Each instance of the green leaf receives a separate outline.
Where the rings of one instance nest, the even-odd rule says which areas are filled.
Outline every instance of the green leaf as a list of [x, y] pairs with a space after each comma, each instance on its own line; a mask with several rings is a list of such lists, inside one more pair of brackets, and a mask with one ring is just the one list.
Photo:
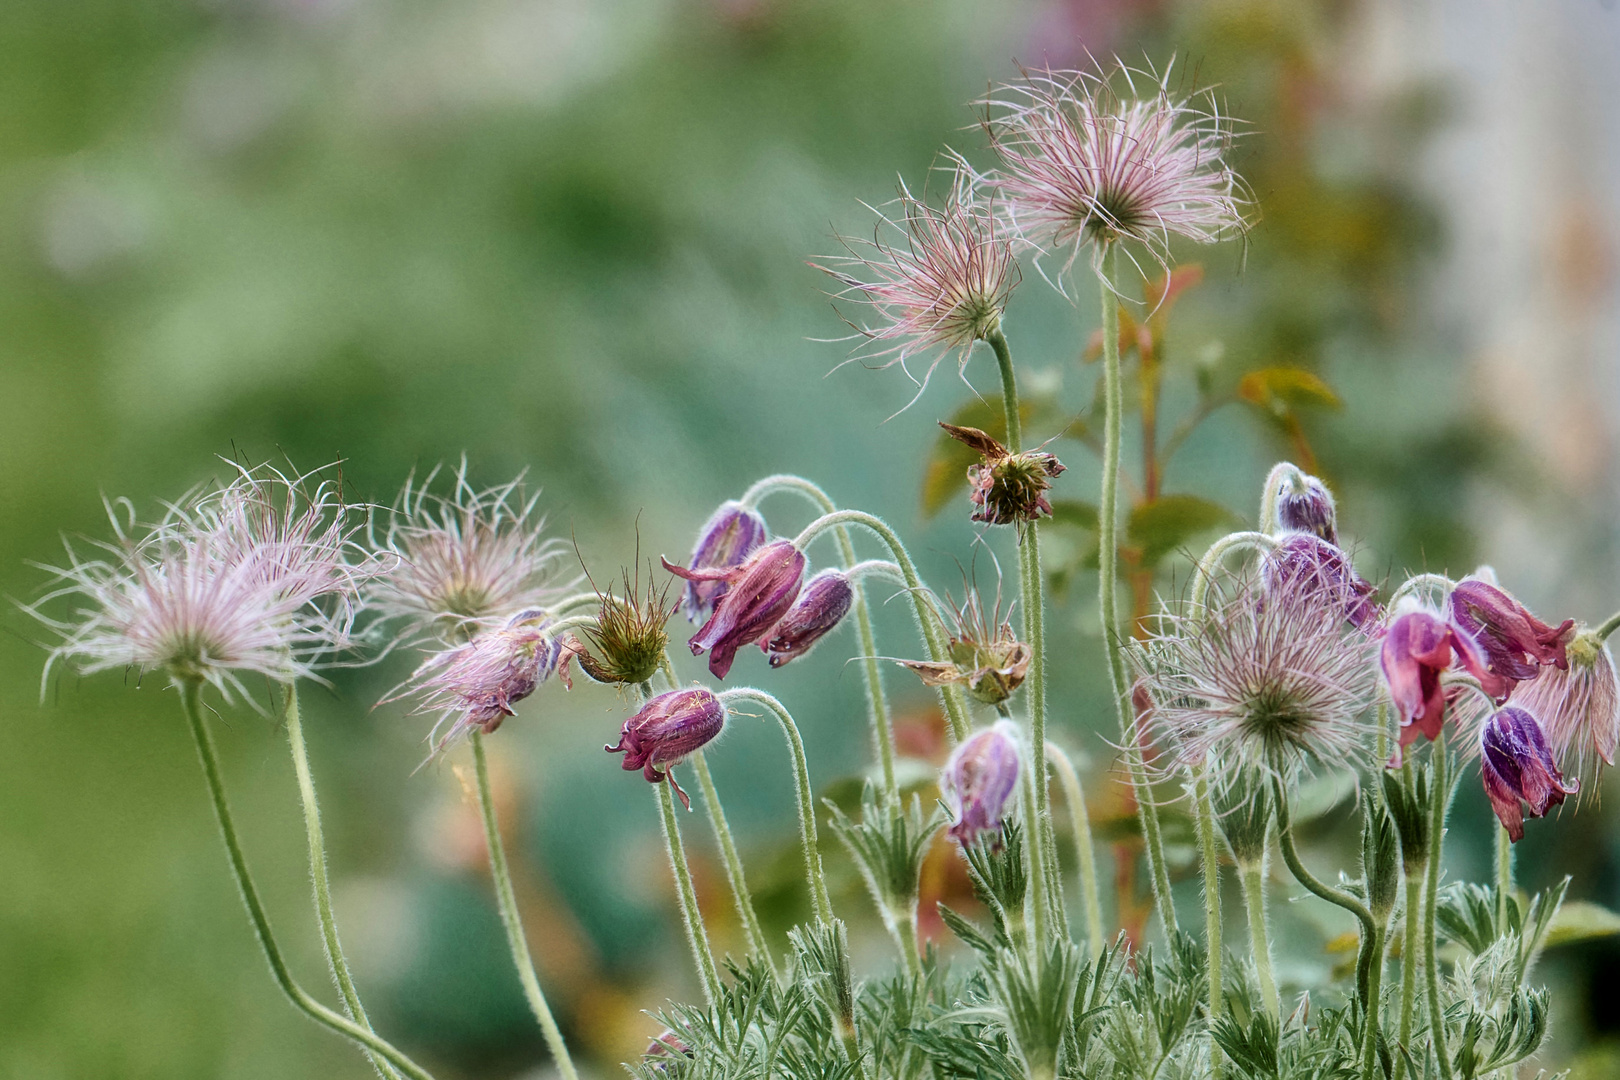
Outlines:
[[[980, 455], [942, 431], [936, 439], [925, 468], [922, 490], [922, 506], [925, 516], [931, 517], [937, 514], [967, 487], [967, 468], [981, 460]], [[1004, 443], [1007, 439], [1005, 415], [1000, 395], [966, 403], [949, 418], [950, 423], [959, 427], [977, 428]], [[1023, 394], [1020, 399], [1020, 416], [1027, 443], [1031, 428], [1049, 431], [1060, 423], [1055, 393]]]
[[1132, 510], [1126, 532], [1128, 542], [1139, 550], [1141, 566], [1154, 566], [1165, 556], [1182, 547], [1193, 537], [1201, 533], [1241, 525], [1242, 519], [1231, 511], [1210, 501], [1189, 495], [1168, 495], [1136, 507]]
[[1595, 903], [1583, 901], [1571, 901], [1562, 905], [1553, 920], [1545, 941], [1546, 946], [1553, 946], [1620, 934], [1620, 914]]
[[1249, 372], [1239, 382], [1237, 393], [1240, 399], [1279, 415], [1285, 414], [1295, 408], [1306, 405], [1339, 408], [1342, 404], [1337, 394], [1318, 376], [1304, 369], [1285, 367], [1272, 367]]

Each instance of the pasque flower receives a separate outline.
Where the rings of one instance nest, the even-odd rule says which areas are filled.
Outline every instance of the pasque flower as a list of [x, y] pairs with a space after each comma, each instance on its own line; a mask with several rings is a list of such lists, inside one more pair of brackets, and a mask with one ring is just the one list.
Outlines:
[[1004, 211], [1020, 235], [1037, 246], [1074, 247], [1090, 241], [1099, 251], [1117, 240], [1135, 241], [1163, 265], [1173, 235], [1208, 244], [1241, 229], [1247, 201], [1241, 181], [1223, 159], [1233, 135], [1209, 96], [1203, 108], [1171, 93], [1169, 68], [1162, 77], [1121, 66], [1110, 74], [1053, 70], [1030, 72], [1018, 83], [1002, 86], [985, 103], [985, 125], [1002, 165], [992, 178]]
[[1440, 735], [1446, 714], [1447, 696], [1440, 675], [1457, 663], [1482, 682], [1488, 677], [1485, 655], [1470, 635], [1430, 610], [1414, 609], [1397, 616], [1390, 624], [1380, 646], [1380, 666], [1400, 723], [1400, 746], [1404, 748], [1421, 734], [1432, 741]]
[[694, 656], [709, 650], [709, 669], [716, 678], [726, 678], [739, 647], [762, 638], [790, 611], [799, 595], [807, 559], [791, 541], [777, 540], [754, 551], [741, 565], [724, 568], [684, 568], [663, 560], [666, 570], [691, 582], [724, 582], [728, 587], [716, 603], [712, 616], [688, 642]]
[[449, 496], [431, 492], [438, 468], [419, 481], [408, 479], [389, 515], [386, 531], [373, 545], [396, 556], [398, 564], [369, 590], [368, 603], [387, 617], [405, 619], [412, 629], [448, 637], [502, 624], [515, 611], [548, 606], [576, 581], [561, 571], [567, 548], [561, 540], [544, 537], [544, 520], [535, 512], [539, 494], [527, 495], [520, 477], [506, 484], [480, 490], [470, 484], [464, 459], [454, 475]]
[[1050, 515], [1053, 509], [1045, 494], [1051, 487], [1050, 480], [1062, 474], [1066, 468], [1054, 455], [1041, 451], [1014, 454], [989, 434], [979, 429], [940, 422], [939, 426], [951, 437], [979, 453], [983, 460], [969, 467], [970, 500], [975, 507], [970, 519], [989, 524], [1019, 524]]
[[987, 613], [977, 590], [969, 589], [964, 603], [950, 613], [955, 629], [947, 644], [948, 661], [899, 661], [903, 666], [917, 674], [927, 686], [962, 685], [975, 700], [994, 705], [1003, 704], [1024, 683], [1032, 657], [1030, 647], [1017, 639], [1009, 622], [1001, 618], [999, 597], [993, 610]]
[[805, 583], [796, 602], [766, 639], [761, 639], [761, 648], [769, 654], [769, 665], [774, 668], [782, 666], [806, 653], [824, 636], [836, 627], [853, 605], [854, 591], [847, 575], [835, 569], [827, 569], [817, 573]]
[[1332, 545], [1338, 545], [1335, 499], [1322, 481], [1316, 477], [1296, 473], [1297, 481], [1286, 477], [1276, 503], [1278, 522], [1284, 530], [1309, 533]]
[[966, 739], [954, 750], [943, 769], [940, 780], [941, 793], [955, 820], [948, 832], [963, 846], [971, 845], [982, 833], [993, 832], [999, 836], [1008, 812], [1007, 807], [1017, 787], [1020, 766], [1019, 731], [1009, 720], [1000, 722]]
[[[314, 481], [315, 474], [288, 476], [268, 466], [251, 469], [233, 465], [238, 474], [223, 487], [187, 493], [156, 524], [139, 524], [127, 500], [107, 505], [115, 540], [92, 543], [101, 553], [91, 558], [69, 544], [67, 566], [46, 568], [57, 577], [57, 587], [27, 609], [61, 636], [44, 670], [46, 679], [56, 660], [70, 660], [85, 674], [118, 667], [165, 671], [177, 679], [208, 681], [227, 694], [246, 691], [239, 677], [244, 671], [287, 682], [311, 675], [327, 655], [348, 646], [360, 584], [378, 568], [355, 548], [353, 509], [343, 503], [334, 481]], [[45, 610], [56, 598], [75, 596], [80, 605], [69, 618], [52, 616]]]
[[1448, 602], [1452, 622], [1475, 640], [1486, 657], [1486, 674], [1480, 678], [1488, 694], [1499, 700], [1505, 700], [1518, 683], [1535, 679], [1544, 665], [1567, 669], [1566, 647], [1576, 632], [1572, 618], [1555, 627], [1542, 622], [1506, 592], [1484, 581], [1471, 577], [1458, 583], [1451, 593]]
[[[767, 540], [767, 524], [759, 512], [731, 499], [720, 506], [701, 529], [688, 566], [692, 570], [727, 569], [740, 564]], [[721, 580], [688, 580], [682, 596], [682, 608], [689, 621], [696, 623], [706, 619], [712, 614], [715, 601], [728, 589], [727, 581]]]
[[845, 286], [838, 296], [870, 307], [873, 319], [852, 326], [870, 344], [865, 356], [886, 360], [883, 366], [898, 364], [910, 374], [907, 362], [917, 354], [933, 354], [920, 381], [912, 376], [920, 395], [945, 352], [956, 350], [964, 367], [972, 344], [999, 330], [1001, 317], [1019, 277], [1010, 239], [1001, 236], [993, 212], [977, 198], [975, 176], [960, 160], [954, 162], [951, 187], [940, 207], [914, 197], [902, 182], [894, 219], [879, 213], [880, 223], [871, 241], [840, 237], [848, 254], [812, 264]]
[[618, 743], [604, 747], [609, 753], [625, 753], [622, 768], [626, 771], [642, 770], [645, 778], [652, 783], [667, 781], [689, 810], [689, 798], [676, 782], [670, 769], [716, 738], [723, 729], [727, 715], [725, 707], [714, 693], [700, 687], [666, 692], [651, 699], [635, 714], [624, 722]]
[[1559, 760], [1574, 762], [1575, 772], [1589, 784], [1595, 781], [1599, 762], [1612, 766], [1620, 739], [1620, 680], [1611, 651], [1592, 629], [1580, 626], [1565, 647], [1566, 667], [1544, 666], [1536, 678], [1515, 688], [1512, 701], [1541, 719], [1548, 739]]
[[1523, 815], [1526, 809], [1531, 817], [1542, 817], [1551, 806], [1562, 804], [1567, 796], [1579, 791], [1579, 781], [1566, 782], [1554, 759], [1541, 725], [1533, 714], [1523, 708], [1508, 706], [1493, 714], [1484, 725], [1481, 738], [1481, 772], [1485, 790], [1494, 811], [1514, 843], [1524, 836]]
[[1299, 592], [1341, 612], [1343, 618], [1359, 629], [1367, 630], [1376, 625], [1383, 611], [1374, 598], [1377, 589], [1356, 572], [1345, 552], [1334, 544], [1310, 532], [1294, 531], [1279, 536], [1277, 546], [1262, 559], [1262, 580], [1268, 593]]

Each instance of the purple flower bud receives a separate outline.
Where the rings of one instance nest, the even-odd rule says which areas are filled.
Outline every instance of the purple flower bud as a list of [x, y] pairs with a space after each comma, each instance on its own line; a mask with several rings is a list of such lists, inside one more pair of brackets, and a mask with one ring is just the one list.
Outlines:
[[1541, 818], [1551, 806], [1563, 804], [1566, 796], [1579, 791], [1579, 781], [1566, 782], [1553, 759], [1547, 740], [1536, 717], [1525, 709], [1509, 706], [1495, 713], [1484, 725], [1481, 742], [1481, 772], [1485, 790], [1494, 811], [1514, 843], [1524, 836], [1522, 801], [1532, 817]]
[[[727, 569], [739, 565], [766, 541], [767, 524], [758, 512], [736, 501], [727, 501], [720, 506], [701, 529], [689, 563], [691, 569]], [[696, 623], [706, 619], [712, 612], [716, 601], [729, 587], [724, 579], [689, 580], [683, 594], [682, 608], [689, 621]]]
[[716, 678], [725, 679], [740, 647], [763, 638], [787, 614], [797, 600], [806, 563], [805, 555], [790, 541], [780, 539], [754, 551], [742, 565], [724, 569], [683, 568], [662, 560], [666, 570], [691, 582], [724, 581], [728, 587], [716, 603], [711, 617], [687, 643], [694, 656], [710, 650], [709, 669]]
[[1477, 677], [1484, 673], [1484, 656], [1471, 637], [1429, 611], [1414, 610], [1397, 617], [1388, 628], [1381, 645], [1380, 663], [1391, 699], [1400, 718], [1400, 746], [1404, 747], [1414, 741], [1420, 733], [1432, 741], [1439, 736], [1445, 719], [1446, 695], [1440, 680], [1441, 673], [1458, 660]]
[[692, 1049], [670, 1029], [666, 1029], [653, 1039], [643, 1055], [649, 1062], [652, 1068], [661, 1073], [667, 1071], [665, 1061], [675, 1055], [680, 1055], [689, 1058], [696, 1056]]
[[1542, 665], [1552, 665], [1567, 671], [1566, 647], [1575, 634], [1574, 619], [1566, 620], [1556, 628], [1541, 622], [1506, 592], [1476, 578], [1467, 578], [1458, 584], [1449, 597], [1452, 621], [1475, 639], [1485, 654], [1489, 680], [1481, 679], [1486, 691], [1499, 700], [1505, 700], [1517, 683], [1535, 679]]
[[1365, 631], [1380, 618], [1381, 608], [1372, 598], [1376, 589], [1355, 571], [1343, 550], [1322, 538], [1306, 532], [1292, 532], [1280, 537], [1278, 546], [1267, 554], [1262, 564], [1262, 582], [1269, 593], [1284, 589], [1297, 589], [1321, 596], [1322, 601], [1343, 607], [1347, 621]]
[[667, 781], [689, 810], [689, 800], [668, 770], [720, 735], [725, 722], [726, 710], [716, 695], [700, 687], [666, 692], [651, 699], [634, 715], [624, 722], [618, 744], [605, 746], [605, 751], [626, 754], [621, 767], [626, 771], [641, 769], [649, 783]]
[[840, 571], [830, 569], [816, 573], [802, 588], [798, 600], [777, 625], [769, 640], [761, 640], [760, 647], [770, 655], [769, 664], [775, 669], [808, 652], [819, 639], [835, 628], [851, 608], [854, 593], [848, 577]]
[[994, 726], [968, 738], [954, 750], [943, 769], [940, 785], [943, 796], [956, 820], [949, 831], [964, 846], [973, 843], [981, 832], [1000, 833], [1007, 813], [1007, 805], [1017, 787], [1020, 764], [1018, 729], [1009, 721], [999, 721]]
[[1279, 523], [1284, 529], [1309, 533], [1331, 544], [1337, 545], [1335, 501], [1321, 480], [1313, 476], [1303, 476], [1301, 490], [1296, 490], [1291, 482], [1285, 481], [1277, 502], [1277, 515]]

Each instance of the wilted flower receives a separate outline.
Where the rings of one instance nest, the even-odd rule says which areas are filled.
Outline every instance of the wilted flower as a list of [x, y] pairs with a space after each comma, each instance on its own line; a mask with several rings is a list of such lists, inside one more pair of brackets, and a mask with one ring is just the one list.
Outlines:
[[[852, 325], [874, 348], [872, 355], [900, 365], [910, 376], [907, 360], [921, 352], [958, 350], [964, 367], [972, 344], [996, 332], [1011, 292], [1020, 280], [1010, 241], [1000, 237], [994, 215], [976, 199], [972, 172], [957, 161], [950, 192], [941, 207], [933, 207], [901, 185], [896, 220], [879, 213], [880, 224], [871, 241], [840, 238], [848, 254], [827, 260], [830, 265], [811, 263], [846, 286], [839, 296], [870, 306], [876, 317], [870, 324]], [[943, 353], [934, 356], [918, 385], [920, 396]], [[899, 243], [884, 238], [885, 226], [900, 237]]]
[[728, 589], [717, 601], [713, 615], [688, 642], [694, 656], [710, 649], [709, 669], [716, 678], [726, 678], [739, 647], [764, 637], [787, 614], [798, 597], [806, 561], [804, 554], [790, 541], [778, 540], [756, 550], [743, 564], [734, 567], [707, 569], [679, 567], [663, 559], [666, 570], [686, 580], [696, 582], [723, 581]]
[[[1121, 66], [1111, 75], [1126, 84], [1133, 99], [1123, 100], [1112, 90], [1110, 76], [1076, 71], [1037, 71], [986, 100], [986, 129], [1003, 165], [993, 178], [1015, 229], [1033, 245], [1066, 247], [1092, 242], [1098, 252], [1119, 239], [1145, 245], [1151, 257], [1164, 265], [1172, 235], [1207, 244], [1242, 229], [1246, 198], [1241, 181], [1223, 159], [1233, 134], [1208, 95], [1206, 108], [1195, 107], [1190, 99], [1171, 96], [1168, 68], [1162, 78]], [[1151, 82], [1147, 97], [1135, 98], [1137, 78]]]
[[969, 589], [963, 605], [952, 612], [955, 631], [947, 645], [948, 662], [920, 661], [900, 661], [901, 665], [916, 673], [928, 687], [955, 684], [965, 686], [971, 696], [985, 704], [1001, 705], [1023, 684], [1032, 656], [1029, 646], [1017, 640], [1010, 623], [1001, 618], [999, 598], [993, 611], [987, 614], [976, 590]]
[[[251, 671], [285, 683], [310, 675], [323, 656], [348, 646], [359, 585], [377, 566], [356, 557], [350, 507], [342, 502], [334, 481], [306, 484], [313, 475], [288, 477], [268, 466], [252, 469], [238, 467], [238, 475], [223, 488], [186, 494], [157, 524], [139, 525], [128, 501], [107, 504], [115, 541], [94, 543], [103, 556], [86, 559], [69, 544], [67, 567], [48, 567], [60, 584], [28, 610], [62, 637], [46, 665], [45, 678], [57, 659], [70, 660], [85, 674], [119, 667], [166, 671], [175, 679], [207, 681], [226, 693], [245, 692], [238, 673]], [[41, 608], [62, 596], [77, 596], [81, 604], [70, 619], [48, 616]]]
[[1284, 530], [1309, 533], [1332, 545], [1338, 545], [1335, 500], [1321, 480], [1313, 476], [1296, 473], [1293, 478], [1283, 478], [1283, 486], [1276, 503], [1278, 522]]
[[1470, 636], [1429, 610], [1414, 609], [1397, 616], [1389, 626], [1380, 648], [1380, 664], [1391, 699], [1400, 720], [1400, 748], [1411, 744], [1420, 733], [1432, 741], [1440, 735], [1445, 717], [1447, 698], [1440, 675], [1456, 661], [1482, 682], [1487, 675], [1484, 654]]
[[1481, 741], [1481, 772], [1485, 790], [1494, 811], [1514, 843], [1524, 836], [1522, 800], [1531, 817], [1541, 818], [1551, 806], [1562, 804], [1566, 796], [1579, 790], [1579, 782], [1566, 783], [1554, 760], [1540, 724], [1534, 715], [1522, 708], [1508, 706], [1495, 713], [1484, 725]]
[[[554, 672], [569, 686], [567, 666], [571, 645], [549, 632], [545, 613], [532, 609], [515, 614], [504, 627], [486, 631], [464, 645], [447, 648], [428, 657], [399, 691], [383, 699], [384, 703], [415, 693], [421, 700], [413, 715], [440, 713], [429, 739], [437, 738], [434, 753], [441, 753], [450, 743], [476, 729], [486, 734], [494, 732], [506, 717], [515, 715], [513, 705], [527, 697]], [[450, 727], [439, 736], [447, 721]]]
[[1381, 617], [1382, 610], [1373, 597], [1377, 589], [1356, 572], [1345, 552], [1334, 544], [1308, 532], [1291, 532], [1278, 537], [1278, 545], [1262, 559], [1262, 580], [1267, 593], [1299, 592], [1341, 612], [1343, 617], [1359, 629], [1370, 630]]
[[448, 497], [430, 493], [437, 468], [419, 484], [409, 478], [397, 499], [384, 536], [374, 544], [398, 556], [398, 566], [374, 585], [367, 602], [386, 616], [407, 619], [414, 630], [432, 630], [439, 635], [466, 634], [503, 622], [513, 611], [545, 607], [575, 582], [562, 577], [560, 566], [566, 547], [560, 540], [543, 537], [543, 520], [534, 512], [539, 495], [526, 496], [521, 478], [481, 491], [469, 484], [465, 459], [455, 473], [452, 493]]
[[706, 689], [691, 688], [667, 692], [653, 698], [623, 724], [619, 743], [604, 747], [609, 752], [626, 754], [622, 766], [625, 771], [642, 770], [645, 778], [653, 784], [667, 780], [686, 808], [690, 808], [689, 800], [670, 772], [673, 767], [717, 737], [723, 729], [727, 713], [718, 697]]
[[[1217, 748], [1235, 763], [1269, 771], [1315, 761], [1334, 768], [1354, 764], [1363, 752], [1370, 727], [1365, 719], [1375, 686], [1370, 639], [1346, 626], [1340, 608], [1322, 603], [1307, 589], [1259, 589], [1251, 579], [1233, 577], [1211, 591], [1212, 600], [1201, 609], [1160, 615], [1157, 631], [1132, 652], [1132, 660], [1152, 701], [1151, 722], [1174, 753], [1174, 764], [1185, 769], [1200, 764]], [[1244, 769], [1225, 770], [1236, 776]]]
[[1567, 762], [1573, 754], [1576, 774], [1590, 781], [1595, 779], [1599, 761], [1612, 766], [1620, 739], [1620, 680], [1610, 648], [1589, 628], [1581, 626], [1566, 646], [1567, 667], [1545, 669], [1532, 681], [1517, 687], [1512, 700], [1543, 720], [1545, 732], [1558, 758]]
[[768, 640], [761, 639], [761, 648], [769, 654], [769, 665], [774, 668], [782, 666], [806, 653], [824, 636], [836, 627], [852, 606], [854, 591], [848, 577], [841, 571], [830, 569], [815, 574], [805, 583], [795, 604], [775, 627]]
[[633, 583], [627, 570], [623, 575], [624, 597], [598, 592], [599, 603], [596, 623], [582, 631], [595, 652], [588, 651], [582, 646], [577, 649], [578, 662], [589, 677], [598, 682], [620, 684], [646, 682], [663, 663], [669, 636], [665, 627], [674, 609], [667, 602], [668, 586], [661, 588], [651, 581], [645, 593], [639, 589], [639, 569]]
[[1503, 590], [1471, 576], [1458, 583], [1450, 594], [1449, 605], [1452, 622], [1473, 638], [1485, 655], [1487, 674], [1480, 679], [1487, 693], [1498, 700], [1505, 700], [1518, 683], [1535, 679], [1543, 664], [1567, 669], [1566, 646], [1574, 635], [1574, 620], [1570, 619], [1555, 627], [1543, 623]]
[[1019, 731], [1013, 723], [1003, 720], [963, 741], [951, 754], [941, 774], [940, 789], [955, 821], [948, 832], [963, 846], [972, 845], [981, 833], [994, 832], [999, 836], [1008, 812], [1007, 805], [1016, 791], [1020, 768]]
[[[758, 512], [736, 501], [727, 501], [718, 508], [701, 529], [688, 566], [693, 570], [724, 569], [739, 565], [768, 538], [766, 522]], [[689, 621], [696, 623], [710, 617], [716, 601], [729, 587], [724, 580], [690, 580], [683, 591], [682, 608]]]
[[970, 499], [976, 508], [970, 518], [989, 524], [1015, 524], [1034, 521], [1053, 512], [1045, 493], [1051, 488], [1050, 480], [1064, 472], [1066, 467], [1052, 454], [1039, 451], [1014, 454], [983, 430], [940, 422], [939, 426], [953, 438], [981, 454], [983, 461], [969, 467], [968, 476], [971, 483]]

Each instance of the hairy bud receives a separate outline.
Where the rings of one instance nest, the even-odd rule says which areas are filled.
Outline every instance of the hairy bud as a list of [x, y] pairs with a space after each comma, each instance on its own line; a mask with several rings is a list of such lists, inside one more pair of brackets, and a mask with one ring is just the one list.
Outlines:
[[852, 606], [854, 591], [848, 577], [838, 570], [829, 569], [817, 573], [805, 583], [794, 605], [776, 626], [769, 639], [760, 641], [760, 648], [769, 654], [769, 665], [774, 668], [782, 666], [808, 652], [824, 636], [836, 627]]
[[786, 616], [799, 596], [806, 560], [804, 555], [791, 541], [778, 540], [755, 550], [742, 564], [726, 569], [683, 568], [663, 559], [663, 566], [672, 573], [691, 582], [724, 581], [728, 587], [716, 603], [711, 617], [687, 643], [694, 656], [710, 650], [709, 669], [716, 678], [726, 678], [739, 647], [762, 638]]
[[1486, 793], [1496, 814], [1514, 843], [1524, 836], [1522, 801], [1531, 817], [1542, 817], [1551, 806], [1562, 804], [1566, 796], [1579, 790], [1579, 781], [1566, 782], [1555, 762], [1539, 721], [1525, 709], [1509, 706], [1495, 713], [1485, 724], [1481, 741], [1481, 773]]
[[649, 783], [668, 781], [686, 808], [690, 808], [689, 799], [670, 772], [673, 767], [717, 737], [723, 729], [727, 714], [725, 707], [712, 692], [700, 687], [667, 692], [653, 698], [623, 724], [619, 743], [605, 746], [607, 752], [626, 754], [621, 767], [626, 771], [641, 769]]
[[[726, 569], [740, 565], [767, 539], [767, 525], [758, 512], [735, 501], [727, 501], [720, 506], [701, 529], [688, 566], [693, 570]], [[689, 580], [682, 596], [682, 608], [688, 619], [695, 623], [706, 619], [713, 611], [715, 603], [727, 590], [728, 582], [723, 579]]]
[[963, 846], [971, 845], [981, 833], [1000, 833], [1019, 779], [1020, 753], [1017, 728], [1008, 721], [1001, 722], [963, 741], [952, 754], [942, 772], [940, 783], [942, 794], [955, 820], [949, 831]]
[[1309, 533], [1331, 544], [1337, 545], [1336, 510], [1333, 497], [1321, 480], [1313, 476], [1301, 475], [1296, 488], [1294, 481], [1286, 480], [1277, 500], [1278, 523], [1286, 530]]

